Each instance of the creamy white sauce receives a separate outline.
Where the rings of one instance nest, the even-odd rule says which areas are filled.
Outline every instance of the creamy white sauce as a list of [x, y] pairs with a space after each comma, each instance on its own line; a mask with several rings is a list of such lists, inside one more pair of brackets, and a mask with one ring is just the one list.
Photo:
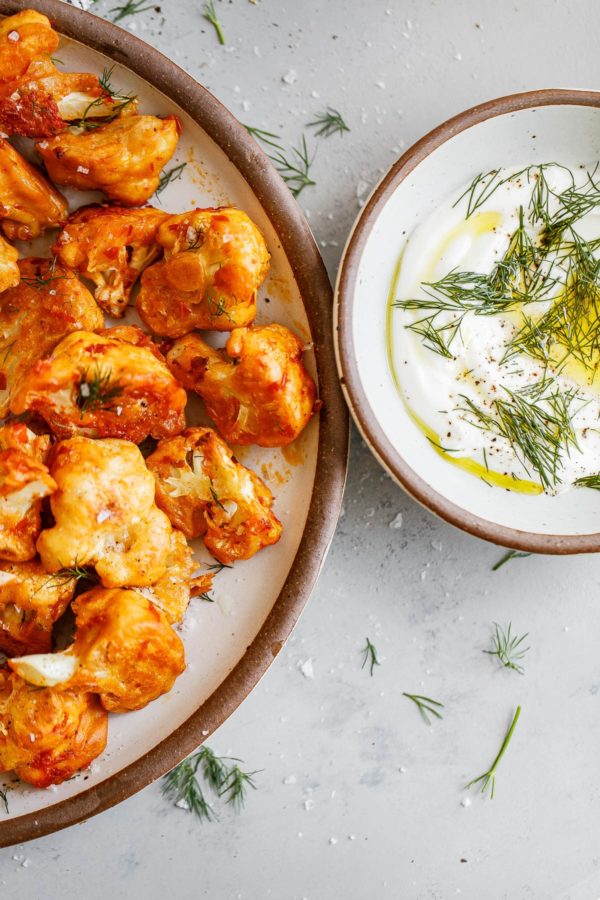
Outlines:
[[[459, 333], [450, 345], [454, 359], [448, 359], [424, 347], [422, 337], [405, 327], [429, 314], [423, 311], [394, 308], [391, 312], [390, 352], [406, 404], [425, 429], [438, 434], [440, 445], [450, 450], [452, 459], [477, 461], [492, 473], [539, 484], [540, 480], [531, 465], [525, 466], [507, 439], [477, 427], [464, 411], [466, 397], [487, 413], [494, 414], [494, 398], [502, 395], [502, 386], [516, 392], [540, 381], [544, 366], [523, 352], [502, 363], [507, 344], [523, 324], [522, 314], [518, 309], [498, 315], [476, 315], [470, 311], [464, 316]], [[467, 219], [467, 197], [456, 204], [459, 190], [417, 227], [408, 240], [403, 252], [392, 301], [425, 296], [424, 283], [441, 279], [454, 269], [488, 274], [507, 251], [511, 237], [519, 225], [519, 206], [528, 211], [533, 182], [523, 178], [503, 184]], [[578, 390], [570, 411], [577, 444], [562, 455], [559, 480], [549, 493], [567, 490], [575, 479], [600, 472], [600, 375], [574, 366], [565, 371], [547, 373], [554, 376], [553, 390]], [[600, 207], [577, 222], [577, 232], [587, 240], [600, 237]], [[544, 170], [552, 190], [559, 193], [571, 185], [570, 174], [557, 166]], [[542, 302], [527, 305], [527, 315], [535, 318], [548, 310], [561, 288], [555, 289]], [[590, 167], [570, 167], [578, 185], [583, 185]], [[527, 224], [527, 231], [534, 240], [539, 239], [541, 226]], [[454, 314], [443, 312], [437, 322], [452, 321]], [[502, 175], [521, 170], [523, 166], [507, 168]], [[558, 201], [551, 199], [550, 212], [558, 208]]]

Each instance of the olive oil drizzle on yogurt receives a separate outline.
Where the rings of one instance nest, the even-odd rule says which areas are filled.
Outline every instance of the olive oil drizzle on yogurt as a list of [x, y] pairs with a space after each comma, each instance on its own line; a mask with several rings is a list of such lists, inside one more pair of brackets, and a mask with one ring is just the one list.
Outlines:
[[[600, 478], [600, 246], [600, 179], [596, 182], [596, 169], [572, 169], [552, 163], [479, 174], [453, 204], [441, 208], [415, 230], [402, 252], [394, 272], [387, 308], [387, 352], [393, 380], [410, 416], [438, 455], [491, 485], [526, 494], [555, 493], [574, 484], [592, 487]], [[396, 356], [403, 357], [403, 378], [399, 379]]]

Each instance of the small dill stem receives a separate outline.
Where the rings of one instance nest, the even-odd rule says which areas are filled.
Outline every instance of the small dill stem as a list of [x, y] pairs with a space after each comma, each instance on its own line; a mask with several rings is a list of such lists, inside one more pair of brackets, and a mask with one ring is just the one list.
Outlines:
[[466, 786], [467, 789], [476, 784], [483, 781], [481, 791], [483, 794], [490, 783], [491, 787], [491, 800], [494, 796], [495, 782], [495, 776], [497, 768], [510, 742], [521, 712], [521, 706], [518, 705], [511, 724], [498, 753], [493, 762], [489, 770], [471, 781]]
[[492, 566], [492, 571], [497, 571], [504, 565], [513, 559], [522, 558], [528, 557], [532, 555], [530, 552], [527, 552], [515, 550], [508, 550], [497, 562], [497, 563]]
[[376, 666], [380, 666], [381, 664], [379, 660], [376, 648], [367, 636], [365, 646], [361, 652], [363, 653], [363, 661], [361, 667], [362, 670], [368, 663], [370, 667], [370, 676], [373, 676], [374, 668]]
[[204, 8], [203, 17], [214, 27], [218, 40], [221, 45], [225, 45], [226, 42], [222, 26], [219, 20], [217, 12], [214, 5], [214, 0], [209, 0], [209, 2], [204, 4]]

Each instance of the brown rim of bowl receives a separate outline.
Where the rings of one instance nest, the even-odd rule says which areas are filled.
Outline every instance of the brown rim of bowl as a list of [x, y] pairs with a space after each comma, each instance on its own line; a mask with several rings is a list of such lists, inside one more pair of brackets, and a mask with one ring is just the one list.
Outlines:
[[81, 821], [122, 801], [170, 770], [201, 743], [234, 712], [260, 679], [284, 645], [312, 591], [332, 539], [339, 514], [346, 473], [349, 436], [349, 417], [339, 386], [332, 343], [332, 293], [328, 276], [311, 232], [301, 210], [261, 149], [238, 121], [211, 93], [154, 48], [113, 24], [58, 0], [0, 0], [0, 15], [8, 15], [32, 7], [50, 17], [61, 34], [103, 53], [136, 73], [184, 109], [222, 149], [244, 177], [268, 215], [289, 260], [306, 308], [315, 347], [320, 392], [326, 403], [321, 415], [316, 478], [303, 537], [283, 588], [263, 626], [237, 665], [206, 702], [176, 731], [135, 762], [84, 792], [47, 808], [0, 823], [0, 848], [33, 839]]
[[357, 426], [375, 456], [392, 477], [416, 500], [446, 521], [475, 536], [504, 546], [534, 553], [561, 554], [596, 552], [600, 551], [600, 534], [573, 535], [543, 534], [509, 528], [471, 514], [436, 491], [411, 468], [388, 439], [372, 410], [358, 374], [353, 336], [353, 308], [355, 287], [363, 249], [381, 211], [396, 188], [425, 158], [449, 139], [469, 128], [489, 118], [530, 108], [554, 105], [570, 105], [600, 107], [600, 93], [582, 90], [544, 89], [502, 97], [480, 104], [451, 118], [427, 134], [406, 151], [390, 169], [376, 188], [359, 216], [349, 237], [342, 259], [335, 289], [334, 314], [334, 336], [337, 364], [343, 391]]

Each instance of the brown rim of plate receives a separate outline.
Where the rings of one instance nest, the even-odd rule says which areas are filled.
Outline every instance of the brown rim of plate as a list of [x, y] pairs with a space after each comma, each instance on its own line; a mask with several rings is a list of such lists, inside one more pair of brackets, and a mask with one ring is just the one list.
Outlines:
[[326, 402], [321, 414], [315, 483], [303, 537], [283, 588], [263, 626], [239, 662], [208, 700], [166, 739], [129, 766], [78, 795], [46, 808], [0, 823], [0, 848], [48, 834], [86, 819], [122, 801], [170, 770], [201, 743], [234, 712], [260, 679], [284, 645], [312, 591], [332, 539], [339, 514], [346, 473], [349, 436], [349, 417], [339, 386], [333, 351], [332, 330], [332, 291], [325, 267], [302, 211], [264, 153], [235, 117], [208, 91], [158, 51], [117, 26], [58, 0], [0, 0], [0, 15], [9, 15], [31, 7], [49, 16], [61, 34], [102, 53], [136, 73], [186, 111], [221, 148], [248, 183], [270, 219], [290, 263], [304, 303], [314, 342], [320, 393]]
[[393, 478], [416, 500], [444, 520], [477, 537], [512, 548], [541, 554], [565, 554], [595, 552], [600, 551], [600, 534], [570, 535], [533, 533], [503, 526], [474, 515], [450, 501], [435, 490], [408, 465], [386, 436], [369, 403], [358, 374], [356, 363], [356, 350], [353, 338], [353, 311], [355, 287], [362, 254], [368, 238], [385, 204], [401, 182], [431, 153], [452, 137], [489, 118], [526, 109], [554, 105], [570, 105], [600, 107], [600, 93], [586, 90], [543, 89], [501, 97], [473, 107], [448, 120], [427, 134], [406, 151], [390, 169], [376, 188], [356, 221], [343, 254], [335, 290], [334, 313], [334, 336], [338, 368], [343, 391], [357, 426], [374, 455]]

